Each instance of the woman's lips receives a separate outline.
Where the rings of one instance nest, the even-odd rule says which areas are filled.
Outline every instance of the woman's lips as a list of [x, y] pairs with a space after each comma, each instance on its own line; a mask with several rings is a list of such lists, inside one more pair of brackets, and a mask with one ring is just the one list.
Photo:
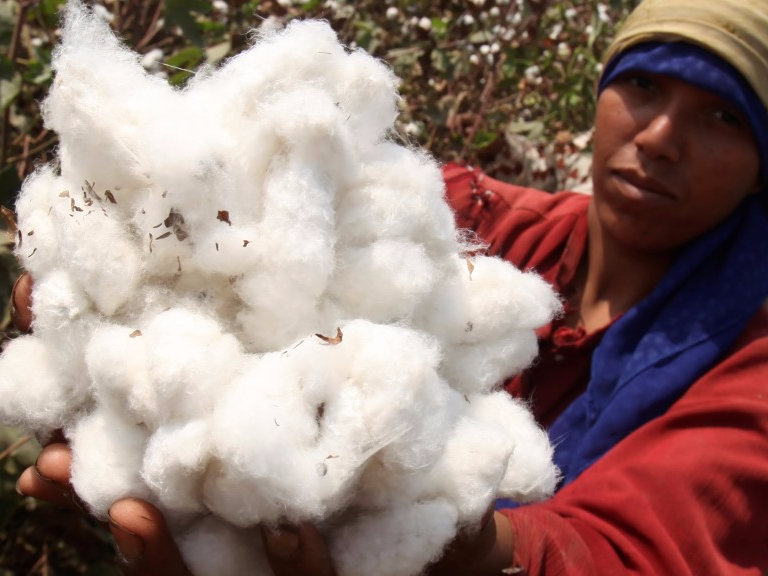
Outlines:
[[656, 179], [634, 170], [617, 170], [613, 172], [617, 181], [620, 193], [628, 199], [637, 201], [658, 202], [666, 203], [676, 199], [675, 194], [663, 183]]

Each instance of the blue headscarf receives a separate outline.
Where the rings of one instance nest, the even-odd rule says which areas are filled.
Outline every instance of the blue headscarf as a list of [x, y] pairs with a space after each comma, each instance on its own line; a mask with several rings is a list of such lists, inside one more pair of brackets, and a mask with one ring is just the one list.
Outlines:
[[[554, 460], [563, 473], [563, 485], [569, 483], [630, 433], [666, 411], [699, 378], [724, 357], [768, 295], [768, 217], [763, 207], [767, 191], [759, 195], [751, 195], [721, 224], [685, 246], [669, 271], [649, 296], [626, 313], [609, 328], [593, 355], [590, 381], [585, 392], [570, 405], [551, 426], [548, 434], [556, 447]], [[625, 72], [640, 71], [671, 76], [713, 92], [739, 108], [749, 120], [761, 157], [761, 175], [764, 185], [768, 179], [768, 114], [750, 86], [732, 66], [704, 49], [682, 42], [641, 44], [627, 50], [612, 61], [602, 77], [600, 91]]]

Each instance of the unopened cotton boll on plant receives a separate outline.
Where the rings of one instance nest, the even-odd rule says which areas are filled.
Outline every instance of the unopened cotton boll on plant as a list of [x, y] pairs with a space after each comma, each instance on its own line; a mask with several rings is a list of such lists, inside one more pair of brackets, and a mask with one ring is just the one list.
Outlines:
[[475, 525], [496, 496], [527, 502], [552, 493], [557, 477], [548, 440], [524, 405], [498, 390], [503, 380], [526, 367], [537, 353], [535, 330], [559, 312], [560, 303], [546, 282], [501, 260], [475, 254], [456, 229], [438, 166], [427, 154], [394, 142], [398, 82], [387, 66], [362, 52], [344, 49], [326, 22], [306, 21], [261, 34], [250, 48], [216, 69], [204, 69], [181, 90], [145, 72], [139, 55], [126, 48], [91, 10], [74, 0], [66, 8], [62, 40], [53, 57], [55, 82], [43, 106], [46, 125], [60, 136], [58, 165], [43, 166], [25, 181], [17, 203], [19, 258], [34, 277], [33, 332], [11, 342], [0, 359], [0, 419], [43, 435], [62, 428], [73, 450], [72, 484], [95, 516], [104, 518], [113, 501], [130, 496], [146, 499], [162, 508], [191, 570], [199, 576], [269, 572], [254, 527], [289, 522], [313, 521], [324, 534], [340, 576], [418, 575], [462, 528]]

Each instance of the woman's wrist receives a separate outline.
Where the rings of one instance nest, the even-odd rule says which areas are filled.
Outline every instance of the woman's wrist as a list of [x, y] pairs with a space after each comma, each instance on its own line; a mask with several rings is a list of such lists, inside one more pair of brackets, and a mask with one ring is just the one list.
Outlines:
[[460, 534], [443, 555], [428, 571], [429, 576], [497, 576], [507, 569], [511, 567], [513, 555], [513, 534], [509, 520], [504, 514], [495, 511], [485, 525], [478, 531]]

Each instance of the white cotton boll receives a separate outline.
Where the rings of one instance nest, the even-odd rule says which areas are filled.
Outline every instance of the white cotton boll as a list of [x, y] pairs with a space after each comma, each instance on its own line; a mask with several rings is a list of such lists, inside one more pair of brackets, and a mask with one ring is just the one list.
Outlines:
[[256, 244], [260, 238], [259, 229], [254, 222], [223, 224], [219, 226], [211, 227], [199, 236], [199, 240], [194, 247], [193, 263], [198, 269], [211, 274], [218, 274], [226, 277], [235, 276], [252, 271], [258, 271], [263, 255]]
[[531, 272], [523, 273], [508, 262], [499, 258], [481, 256], [469, 259], [453, 257], [455, 270], [453, 279], [442, 283], [432, 296], [430, 304], [424, 311], [424, 321], [428, 329], [443, 336], [448, 342], [466, 344], [502, 339], [512, 331], [534, 330], [550, 321], [562, 308], [553, 288], [537, 275]]
[[267, 263], [279, 266], [282, 275], [304, 280], [315, 295], [321, 294], [334, 267], [335, 249], [335, 228], [334, 199], [336, 192], [334, 183], [316, 166], [303, 166], [293, 163], [290, 158], [281, 157], [274, 160], [265, 183], [263, 219], [256, 245]]
[[[425, 437], [420, 428], [421, 421], [425, 419], [440, 430], [441, 420], [433, 420], [423, 415], [430, 412], [440, 412], [448, 403], [447, 387], [443, 386], [435, 370], [439, 361], [440, 351], [435, 341], [421, 333], [397, 326], [375, 324], [357, 319], [343, 327], [343, 341], [333, 346], [347, 358], [346, 378], [336, 397], [327, 400], [321, 424], [323, 438], [348, 438], [357, 444], [362, 454], [377, 451], [391, 451], [387, 457], [393, 465], [399, 452], [404, 452], [400, 466], [412, 460], [414, 466], [425, 465], [441, 448], [440, 443], [426, 443], [420, 447], [413, 440]], [[416, 454], [422, 450], [427, 454]]]
[[317, 472], [318, 461], [309, 459], [308, 455], [318, 436], [317, 408], [304, 402], [299, 387], [301, 375], [290, 360], [278, 353], [250, 359], [237, 378], [216, 403], [211, 430], [212, 451], [216, 459], [209, 468], [205, 483], [205, 501], [213, 512], [237, 525], [246, 526], [260, 522], [278, 520], [288, 507], [311, 516], [323, 513], [322, 504], [316, 501], [320, 476]]
[[284, 160], [275, 161], [274, 169], [266, 181], [264, 217], [256, 239], [245, 248], [257, 250], [261, 256], [262, 264], [258, 269], [244, 275], [233, 284], [236, 291], [246, 305], [238, 318], [251, 349], [266, 351], [279, 349], [312, 330], [315, 325], [317, 299], [324, 291], [335, 265], [333, 198], [334, 194], [331, 184], [317, 171], [294, 166]]
[[148, 309], [154, 309], [159, 312], [179, 303], [184, 302], [183, 306], [206, 311], [210, 315], [219, 319], [223, 329], [229, 332], [233, 332], [235, 328], [235, 317], [242, 307], [242, 302], [234, 292], [230, 276], [212, 273], [208, 270], [192, 269], [192, 263], [185, 262], [184, 273], [177, 276], [173, 284], [173, 292], [164, 289], [158, 292], [156, 302], [154, 297], [145, 298], [142, 303]]
[[363, 317], [378, 322], [389, 322], [408, 319], [432, 289], [439, 278], [438, 270], [422, 245], [407, 241], [381, 239], [366, 247], [340, 251], [338, 268], [331, 282], [328, 297], [340, 303], [351, 317]]
[[105, 214], [100, 210], [76, 205], [81, 203], [77, 202], [69, 213], [59, 210], [52, 212], [58, 220], [60, 249], [66, 256], [67, 265], [72, 276], [88, 295], [103, 314], [110, 315], [116, 312], [132, 295], [141, 279], [142, 272], [141, 256], [125, 229], [114, 219]]
[[224, 97], [225, 103], [228, 98], [236, 97], [247, 116], [248, 111], [247, 102], [255, 105], [266, 97], [282, 90], [284, 86], [305, 83], [319, 84], [329, 88], [333, 80], [331, 74], [334, 68], [345, 55], [344, 49], [339, 43], [335, 33], [326, 22], [296, 20], [288, 23], [284, 30], [260, 35], [260, 41], [249, 50], [239, 54], [227, 62], [221, 72], [224, 79], [236, 79], [233, 86], [241, 88], [241, 93], [236, 95], [229, 94]]
[[203, 473], [210, 459], [210, 424], [205, 420], [195, 420], [181, 424], [170, 424], [162, 426], [153, 433], [148, 442], [144, 456], [141, 471], [141, 477], [160, 503], [166, 508], [185, 513], [200, 513], [207, 510], [203, 502]]
[[410, 430], [385, 448], [379, 457], [389, 469], [422, 470], [434, 465], [444, 448], [446, 439], [449, 435], [452, 426], [458, 416], [463, 398], [435, 373], [422, 380], [418, 407], [419, 411], [412, 422]]
[[132, 497], [150, 500], [151, 494], [142, 481], [139, 474], [143, 453], [144, 445], [149, 435], [145, 427], [126, 421], [118, 412], [104, 408], [98, 408], [77, 422], [72, 428], [65, 431], [72, 450], [71, 480], [74, 490], [87, 505], [92, 514], [103, 521], [107, 518], [109, 508], [116, 500], [126, 497]]
[[467, 409], [464, 416], [460, 418], [447, 443], [444, 453], [437, 464], [429, 470], [429, 495], [444, 497], [458, 508], [458, 522], [463, 523], [478, 521], [495, 497], [503, 476], [507, 469], [507, 464], [515, 448], [514, 441], [503, 427], [475, 419], [472, 412], [472, 397], [464, 403]]
[[[44, 341], [49, 352], [51, 365], [56, 366], [58, 382], [58, 386], [72, 397], [72, 401], [85, 405], [89, 400], [90, 393], [83, 354], [87, 342], [93, 330], [98, 326], [100, 321], [98, 315], [89, 313], [80, 315], [70, 321], [65, 329], [38, 330], [36, 334]], [[74, 409], [72, 415], [76, 416]]]
[[224, 332], [216, 320], [204, 314], [181, 308], [173, 308], [159, 314], [141, 329], [141, 336], [144, 340], [147, 352], [148, 371], [152, 379], [152, 384], [158, 392], [157, 397], [161, 421], [168, 422], [178, 419], [196, 418], [211, 411], [214, 399], [220, 395], [227, 384], [234, 377], [243, 358], [241, 346], [234, 336]]
[[393, 469], [388, 466], [379, 458], [372, 458], [365, 466], [355, 487], [354, 495], [349, 504], [350, 508], [371, 509], [389, 509], [409, 505], [422, 499], [427, 495], [432, 494], [431, 487], [432, 480], [429, 474], [429, 466], [422, 469]]
[[160, 419], [157, 396], [158, 391], [153, 387], [149, 372], [146, 346], [136, 329], [120, 325], [103, 325], [94, 331], [85, 348], [85, 361], [95, 397], [102, 406], [106, 406], [115, 411], [126, 410], [131, 415], [133, 423], [156, 426]]
[[338, 576], [356, 576], [362, 574], [369, 576], [414, 576], [422, 572], [426, 564], [439, 558], [443, 549], [455, 536], [458, 516], [454, 506], [442, 499], [420, 502], [399, 508], [369, 513], [360, 513], [331, 534], [328, 543]]
[[189, 238], [190, 228], [186, 221], [184, 212], [178, 210], [168, 197], [167, 190], [154, 186], [143, 190], [132, 199], [135, 206], [129, 206], [125, 216], [129, 223], [128, 227], [136, 232], [132, 240], [137, 253], [141, 256], [142, 270], [146, 276], [165, 281], [176, 279], [183, 268], [181, 263], [189, 260], [192, 248]]
[[69, 325], [78, 317], [94, 313], [89, 301], [80, 285], [76, 282], [66, 270], [53, 270], [50, 274], [37, 278], [34, 285], [34, 297], [32, 303], [32, 310], [34, 317], [33, 325], [35, 332], [42, 335], [49, 333], [68, 329]]
[[536, 329], [548, 323], [562, 312], [562, 303], [551, 285], [535, 272], [529, 271], [524, 273], [517, 270], [516, 274], [508, 274], [517, 280], [515, 292], [515, 298], [518, 308], [516, 329]]
[[301, 165], [315, 166], [333, 179], [344, 178], [344, 168], [353, 170], [356, 165], [351, 154], [351, 136], [346, 125], [346, 114], [339, 107], [339, 103], [334, 101], [331, 95], [322, 90], [304, 85], [301, 89], [280, 94], [280, 97], [266, 103], [260, 111], [265, 121], [273, 125], [274, 132], [286, 149], [287, 156], [296, 157], [294, 162]]
[[315, 288], [298, 279], [282, 278], [279, 268], [272, 268], [242, 277], [233, 283], [233, 288], [245, 304], [237, 315], [237, 322], [242, 332], [242, 339], [249, 352], [265, 352], [279, 350], [287, 346], [301, 336], [312, 332], [312, 328], [318, 324], [317, 319], [318, 314], [315, 296]]
[[260, 531], [256, 529], [242, 529], [236, 528], [212, 516], [207, 516], [195, 522], [183, 532], [177, 536], [176, 540], [185, 563], [195, 576], [240, 576], [247, 574], [258, 576], [268, 576], [272, 573], [264, 553]]
[[152, 104], [171, 97], [174, 90], [163, 81], [147, 75], [141, 66], [138, 55], [121, 46], [107, 24], [97, 18], [90, 17], [90, 11], [79, 2], [69, 2], [63, 30], [63, 44], [56, 49], [52, 65], [56, 75], [51, 91], [43, 104], [43, 115], [47, 126], [61, 135], [60, 157], [63, 175], [88, 175], [91, 181], [108, 188], [123, 187], [140, 184], [144, 179], [138, 129]]
[[457, 389], [464, 393], [490, 392], [493, 388], [502, 384], [504, 380], [518, 373], [530, 364], [538, 352], [538, 341], [535, 333], [531, 330], [510, 331], [504, 339], [464, 345], [450, 345], [445, 347], [444, 359], [440, 367], [440, 374]]
[[472, 396], [470, 411], [473, 418], [504, 428], [513, 441], [515, 448], [499, 488], [499, 496], [521, 502], [531, 502], [541, 500], [552, 495], [559, 479], [559, 471], [552, 461], [553, 449], [546, 432], [534, 419], [532, 414], [525, 404], [503, 392], [499, 391], [486, 396]]
[[465, 410], [466, 400], [463, 395], [447, 387], [447, 403], [436, 410], [430, 409], [422, 411], [423, 422], [417, 423], [402, 440], [398, 439], [380, 454], [371, 459], [366, 465], [358, 483], [352, 504], [374, 509], [383, 509], [405, 505], [424, 499], [428, 495], [434, 495], [432, 488], [434, 481], [429, 472], [442, 457], [446, 443], [461, 413]]
[[[192, 108], [189, 97], [179, 98], [173, 107], [165, 107], [166, 99], [158, 107], [162, 115], [142, 127], [142, 142], [147, 154], [147, 171], [152, 177], [153, 182], [177, 201], [192, 197], [201, 198], [206, 205], [212, 201], [204, 192], [212, 193], [219, 189], [225, 189], [223, 182], [227, 180], [227, 151], [232, 148], [231, 139], [224, 130], [218, 130], [212, 125], [215, 120], [210, 114], [202, 115]], [[193, 122], [186, 120], [197, 113], [198, 119]]]
[[38, 168], [24, 180], [15, 203], [15, 210], [18, 217], [22, 219], [26, 219], [39, 210], [47, 214], [52, 204], [62, 192], [67, 191], [70, 185], [66, 180], [57, 175], [56, 170], [53, 165], [45, 165]]
[[439, 168], [433, 159], [414, 150], [407, 149], [390, 142], [384, 142], [373, 148], [363, 162], [359, 184], [345, 195], [337, 209], [339, 244], [358, 246], [370, 243], [379, 238], [410, 239], [425, 246], [431, 256], [437, 260], [445, 259], [458, 251], [453, 213], [444, 200], [444, 183]]
[[0, 421], [8, 425], [41, 432], [44, 435], [69, 423], [75, 414], [86, 402], [85, 387], [72, 387], [60, 381], [60, 366], [57, 362], [58, 358], [48, 342], [43, 341], [35, 335], [25, 335], [10, 341], [5, 348], [0, 360]]
[[61, 257], [54, 220], [51, 214], [51, 207], [58, 202], [59, 194], [65, 193], [69, 186], [67, 181], [56, 176], [54, 169], [49, 166], [38, 169], [24, 181], [15, 204], [15, 208], [20, 228], [16, 239], [15, 253], [25, 268], [37, 278], [60, 263]]
[[353, 52], [344, 58], [338, 70], [337, 88], [338, 92], [339, 105], [346, 114], [346, 122], [355, 134], [361, 146], [371, 145], [381, 141], [392, 127], [397, 115], [397, 98], [396, 91], [399, 81], [392, 71], [385, 63], [374, 59], [364, 52]]
[[60, 262], [62, 258], [53, 221], [47, 210], [36, 210], [22, 220], [24, 227], [19, 237], [21, 241], [17, 242], [14, 252], [22, 265], [33, 277], [39, 278]]

